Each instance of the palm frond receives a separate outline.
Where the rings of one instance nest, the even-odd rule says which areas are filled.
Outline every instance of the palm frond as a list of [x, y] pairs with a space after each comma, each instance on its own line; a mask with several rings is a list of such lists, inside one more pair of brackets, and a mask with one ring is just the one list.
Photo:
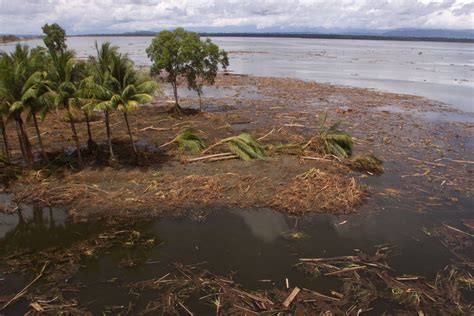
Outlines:
[[188, 150], [194, 153], [197, 153], [201, 151], [205, 148], [205, 145], [199, 136], [197, 130], [193, 128], [188, 127], [181, 130], [177, 135], [174, 140], [174, 141], [178, 143], [179, 147], [184, 150]]
[[232, 153], [238, 155], [241, 159], [246, 161], [254, 159], [264, 159], [265, 155], [265, 150], [250, 134], [246, 133], [241, 134], [227, 139], [228, 146]]

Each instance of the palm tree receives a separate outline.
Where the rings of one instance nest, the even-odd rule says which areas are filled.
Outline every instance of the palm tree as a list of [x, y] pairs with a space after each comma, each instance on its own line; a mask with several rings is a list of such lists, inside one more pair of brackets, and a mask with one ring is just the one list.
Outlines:
[[49, 91], [47, 85], [46, 76], [46, 72], [38, 72], [33, 76], [29, 78], [35, 83], [30, 86], [28, 91], [24, 95], [23, 99], [23, 103], [26, 108], [28, 118], [32, 118], [37, 136], [42, 156], [47, 162], [48, 158], [43, 145], [42, 138], [39, 127], [37, 117], [39, 113], [43, 119], [50, 108], [49, 101], [45, 97]]
[[112, 69], [110, 81], [110, 88], [113, 94], [110, 100], [110, 107], [115, 109], [123, 114], [132, 147], [135, 155], [138, 154], [130, 127], [128, 117], [128, 111], [136, 109], [139, 104], [150, 102], [153, 98], [150, 94], [157, 88], [157, 84], [148, 76], [144, 73], [137, 73], [133, 68], [133, 64], [127, 55], [119, 54], [114, 54], [112, 57]]
[[83, 108], [86, 113], [90, 113], [94, 110], [98, 110], [103, 111], [109, 149], [111, 161], [116, 159], [113, 151], [111, 140], [110, 123], [109, 113], [112, 108], [110, 100], [113, 94], [110, 88], [111, 77], [111, 73], [113, 65], [113, 56], [118, 54], [118, 47], [114, 46], [107, 42], [102, 44], [99, 48], [97, 41], [95, 44], [97, 56], [90, 56], [88, 63], [88, 76], [81, 82], [81, 95], [85, 102]]
[[16, 129], [22, 153], [24, 160], [28, 167], [31, 167], [34, 161], [31, 144], [29, 140], [22, 115], [28, 108], [28, 105], [39, 97], [40, 91], [38, 87], [44, 83], [44, 74], [41, 70], [41, 65], [44, 64], [44, 50], [40, 48], [30, 50], [28, 46], [17, 44], [15, 51], [10, 54], [4, 52], [0, 53], [0, 100], [2, 100], [8, 109], [8, 116], [15, 121]]
[[75, 61], [75, 56], [74, 52], [69, 50], [59, 53], [53, 50], [50, 50], [51, 64], [48, 73], [50, 84], [49, 98], [53, 100], [54, 105], [57, 107], [63, 107], [66, 111], [75, 144], [79, 162], [82, 162], [82, 157], [80, 148], [80, 144], [73, 116], [72, 109], [80, 105], [78, 86], [82, 75], [81, 71], [82, 69]]

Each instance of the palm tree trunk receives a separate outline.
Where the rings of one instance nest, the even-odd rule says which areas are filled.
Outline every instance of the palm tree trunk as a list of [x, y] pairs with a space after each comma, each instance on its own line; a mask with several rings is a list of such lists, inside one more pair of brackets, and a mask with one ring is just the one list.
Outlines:
[[41, 153], [45, 160], [48, 161], [48, 158], [44, 149], [43, 143], [42, 140], [41, 135], [38, 124], [35, 112], [32, 112], [33, 119], [35, 127], [36, 133], [37, 133], [38, 141], [40, 147]]
[[24, 155], [25, 161], [28, 167], [32, 167], [34, 159], [32, 152], [32, 150], [27, 133], [24, 127], [24, 124], [22, 118], [18, 115], [16, 119], [17, 121], [21, 137], [24, 151]]
[[25, 146], [24, 144], [23, 137], [20, 131], [18, 122], [15, 118], [15, 127], [18, 139], [18, 140], [20, 147], [22, 155], [22, 157], [25, 163], [28, 164], [27, 161]]
[[8, 162], [10, 162], [10, 152], [9, 148], [8, 137], [6, 129], [6, 125], [2, 116], [0, 119], [0, 127], [2, 131], [3, 143], [3, 151], [4, 159]]
[[93, 141], [92, 136], [90, 124], [90, 117], [86, 110], [84, 113], [86, 119], [88, 138], [87, 145], [90, 152], [94, 152], [96, 151], [98, 147], [96, 143]]
[[77, 154], [79, 163], [82, 163], [82, 156], [80, 148], [80, 145], [76, 130], [74, 121], [73, 116], [69, 108], [67, 109], [67, 113], [70, 125], [73, 135], [73, 139], [75, 143], [76, 147]]
[[88, 143], [94, 140], [92, 140], [92, 135], [90, 125], [90, 120], [89, 115], [85, 110], [84, 113], [86, 120], [88, 136]]
[[108, 144], [110, 155], [111, 160], [115, 162], [115, 158], [112, 146], [110, 129], [109, 118], [109, 111], [104, 109], [105, 121], [107, 136]]
[[136, 156], [138, 155], [138, 152], [135, 145], [132, 134], [129, 124], [127, 112], [123, 112], [125, 121], [126, 123], [127, 128], [130, 139], [131, 144], [132, 144], [133, 151]]

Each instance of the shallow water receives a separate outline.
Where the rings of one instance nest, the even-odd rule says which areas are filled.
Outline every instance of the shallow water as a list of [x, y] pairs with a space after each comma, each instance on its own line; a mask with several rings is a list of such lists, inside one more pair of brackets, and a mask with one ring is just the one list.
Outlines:
[[[463, 43], [413, 42], [323, 39], [249, 38], [213, 37], [213, 41], [230, 52], [230, 69], [235, 72], [263, 76], [271, 76], [286, 77], [366, 88], [372, 88], [397, 93], [418, 95], [449, 104], [461, 110], [474, 112], [474, 44]], [[102, 42], [109, 41], [120, 47], [122, 51], [128, 53], [138, 66], [150, 66], [150, 61], [146, 55], [145, 50], [151, 42], [152, 37], [70, 37], [67, 42], [69, 48], [76, 50], [79, 57], [84, 58], [94, 53], [94, 41]], [[0, 44], [0, 50], [11, 51], [16, 43]], [[26, 42], [31, 46], [42, 45], [41, 39]]]
[[451, 112], [419, 111], [414, 109], [412, 110], [404, 109], [397, 106], [385, 105], [383, 106], [378, 106], [373, 109], [373, 111], [379, 111], [393, 113], [401, 113], [408, 114], [415, 117], [420, 118], [427, 121], [434, 122], [453, 122], [470, 123], [474, 123], [474, 114], [466, 113], [461, 114], [456, 112]]
[[[372, 211], [363, 210], [362, 214], [338, 217], [329, 215], [313, 215], [297, 218], [267, 209], [213, 209], [208, 219], [198, 221], [187, 218], [176, 219], [171, 218], [159, 219], [135, 224], [134, 229], [156, 238], [157, 244], [151, 248], [143, 249], [112, 248], [95, 259], [87, 260], [72, 281], [82, 283], [86, 288], [72, 295], [94, 313], [99, 313], [111, 305], [122, 305], [129, 301], [128, 290], [119, 285], [160, 277], [169, 272], [171, 263], [195, 264], [204, 262], [203, 267], [219, 275], [227, 275], [234, 271], [233, 279], [250, 289], [265, 288], [268, 284], [259, 280], [269, 280], [279, 288], [283, 288], [287, 277], [291, 286], [305, 287], [328, 294], [330, 289], [335, 289], [337, 282], [330, 277], [320, 277], [316, 280], [294, 268], [299, 258], [311, 258], [352, 255], [355, 248], [371, 254], [375, 251], [374, 246], [387, 243], [396, 247], [397, 255], [387, 261], [399, 276], [404, 273], [424, 276], [432, 280], [438, 271], [451, 262], [452, 254], [437, 239], [424, 233], [422, 227], [428, 228], [445, 223], [455, 226], [460, 225], [462, 219], [474, 219], [469, 207], [469, 201], [461, 201], [457, 205], [443, 206], [426, 214], [414, 212], [411, 202], [395, 205], [392, 200], [369, 205]], [[33, 208], [21, 206], [21, 215], [15, 213], [10, 215], [0, 214], [0, 227], [3, 233], [0, 239], [0, 252], [4, 254], [12, 250], [29, 249], [39, 250], [54, 246], [66, 247], [72, 243], [81, 240], [102, 229], [101, 223], [89, 224], [67, 222], [64, 209]], [[22, 287], [28, 281], [22, 276], [0, 274], [0, 279], [6, 280], [0, 287], [0, 295]], [[118, 267], [124, 259], [137, 261], [143, 263], [131, 268]], [[303, 232], [305, 237], [301, 239], [288, 238], [288, 233], [295, 230]], [[26, 306], [19, 303], [14, 305], [10, 311], [21, 313], [25, 311]]]

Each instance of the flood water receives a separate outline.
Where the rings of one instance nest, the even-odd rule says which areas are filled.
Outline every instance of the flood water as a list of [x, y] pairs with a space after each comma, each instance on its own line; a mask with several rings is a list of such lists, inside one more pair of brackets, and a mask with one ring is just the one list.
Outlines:
[[[127, 303], [130, 295], [121, 285], [131, 282], [160, 277], [169, 272], [171, 263], [195, 264], [205, 262], [203, 267], [219, 275], [228, 275], [233, 272], [235, 281], [250, 289], [264, 288], [263, 279], [270, 280], [279, 288], [283, 288], [287, 277], [291, 286], [305, 287], [327, 294], [330, 289], [334, 289], [334, 280], [326, 277], [311, 278], [294, 268], [299, 258], [327, 257], [354, 254], [354, 248], [373, 254], [376, 245], [387, 243], [396, 247], [396, 255], [387, 261], [397, 274], [413, 274], [433, 279], [438, 271], [451, 262], [452, 254], [438, 239], [425, 233], [424, 228], [429, 229], [444, 223], [461, 228], [461, 220], [473, 218], [472, 201], [459, 197], [459, 203], [443, 203], [424, 212], [416, 212], [417, 196], [402, 201], [395, 198], [384, 199], [376, 196], [355, 215], [347, 216], [313, 215], [296, 218], [268, 209], [214, 209], [206, 220], [199, 221], [183, 218], [156, 219], [136, 224], [134, 228], [144, 234], [151, 234], [158, 242], [156, 246], [138, 253], [133, 249], [116, 248], [101, 254], [94, 260], [85, 262], [74, 279], [86, 287], [73, 296], [96, 315], [102, 313], [106, 306]], [[420, 95], [450, 104], [459, 109], [473, 112], [474, 86], [474, 48], [473, 44], [301, 39], [270, 39], [214, 38], [213, 40], [231, 53], [231, 68], [234, 72], [268, 76], [282, 76]], [[62, 208], [37, 208], [21, 204], [18, 210], [11, 214], [0, 213], [0, 257], [13, 250], [28, 249], [40, 250], [50, 247], [65, 247], [103, 230], [101, 223], [87, 224], [70, 222]], [[152, 38], [140, 37], [91, 38], [75, 37], [68, 39], [68, 44], [81, 58], [93, 53], [93, 41], [111, 41], [132, 57], [138, 65], [150, 65], [144, 51]], [[17, 292], [32, 279], [19, 275], [4, 274], [0, 271], [0, 296]], [[386, 174], [365, 180], [373, 187], [399, 182], [399, 166], [390, 166]], [[420, 116], [430, 120], [463, 122], [472, 120], [460, 114], [420, 112]], [[209, 88], [205, 93], [214, 94], [218, 97], [236, 97], [234, 92]], [[141, 265], [133, 267], [120, 267], [120, 261], [140, 256]], [[15, 315], [28, 311], [28, 305], [16, 304], [8, 311]], [[287, 237], [294, 230], [304, 233], [304, 238], [294, 239]], [[389, 107], [375, 109], [382, 111], [399, 111]], [[1, 202], [5, 203], [11, 196], [0, 195]], [[9, 50], [11, 45], [1, 45], [0, 49]], [[41, 41], [29, 41], [29, 45], [36, 45]]]
[[[94, 313], [98, 314], [111, 305], [124, 304], [130, 300], [129, 293], [122, 286], [128, 283], [161, 277], [169, 271], [172, 263], [194, 264], [203, 263], [203, 267], [218, 275], [228, 275], [235, 272], [232, 279], [250, 289], [265, 288], [268, 284], [260, 280], [269, 280], [279, 288], [284, 288], [286, 277], [292, 286], [303, 287], [329, 294], [328, 290], [336, 288], [335, 280], [329, 277], [313, 278], [294, 268], [299, 258], [313, 258], [352, 255], [357, 248], [367, 253], [374, 253], [376, 245], [389, 244], [396, 247], [396, 255], [389, 259], [388, 264], [399, 274], [419, 275], [433, 280], [438, 271], [451, 262], [453, 255], [437, 238], [422, 231], [444, 223], [461, 228], [461, 220], [474, 219], [469, 202], [461, 200], [458, 204], [449, 206], [445, 205], [426, 213], [414, 212], [412, 200], [402, 203], [381, 200], [371, 203], [358, 214], [348, 216], [312, 215], [296, 218], [268, 209], [249, 209], [215, 208], [207, 219], [198, 221], [187, 218], [165, 218], [135, 224], [133, 229], [154, 237], [157, 242], [155, 246], [144, 250], [116, 247], [101, 254], [95, 259], [86, 261], [70, 282], [80, 282], [83, 288], [80, 292], [72, 294], [80, 303]], [[9, 215], [0, 214], [0, 256], [13, 250], [30, 249], [38, 251], [50, 247], [65, 247], [100, 231], [102, 227], [100, 222], [92, 224], [72, 223], [67, 220], [64, 210], [59, 208], [33, 208], [22, 204], [19, 211]], [[21, 276], [0, 273], [0, 295], [21, 289], [28, 280]], [[29, 308], [20, 302], [8, 310], [13, 313], [24, 313]], [[131, 267], [120, 267], [122, 260], [135, 260], [141, 264]], [[303, 238], [295, 239], [288, 237], [292, 231], [303, 232]]]
[[[465, 43], [413, 42], [321, 39], [269, 38], [247, 38], [213, 37], [212, 40], [230, 53], [230, 70], [240, 73], [262, 76], [286, 77], [381, 90], [398, 93], [418, 95], [449, 104], [461, 110], [474, 112], [474, 44]], [[95, 53], [93, 41], [102, 42], [109, 41], [126, 53], [140, 66], [147, 66], [151, 64], [145, 52], [151, 41], [152, 37], [69, 37], [67, 43], [70, 49], [75, 49], [80, 59]], [[0, 50], [11, 51], [16, 43], [0, 44]], [[26, 42], [31, 46], [42, 45], [41, 39]]]

